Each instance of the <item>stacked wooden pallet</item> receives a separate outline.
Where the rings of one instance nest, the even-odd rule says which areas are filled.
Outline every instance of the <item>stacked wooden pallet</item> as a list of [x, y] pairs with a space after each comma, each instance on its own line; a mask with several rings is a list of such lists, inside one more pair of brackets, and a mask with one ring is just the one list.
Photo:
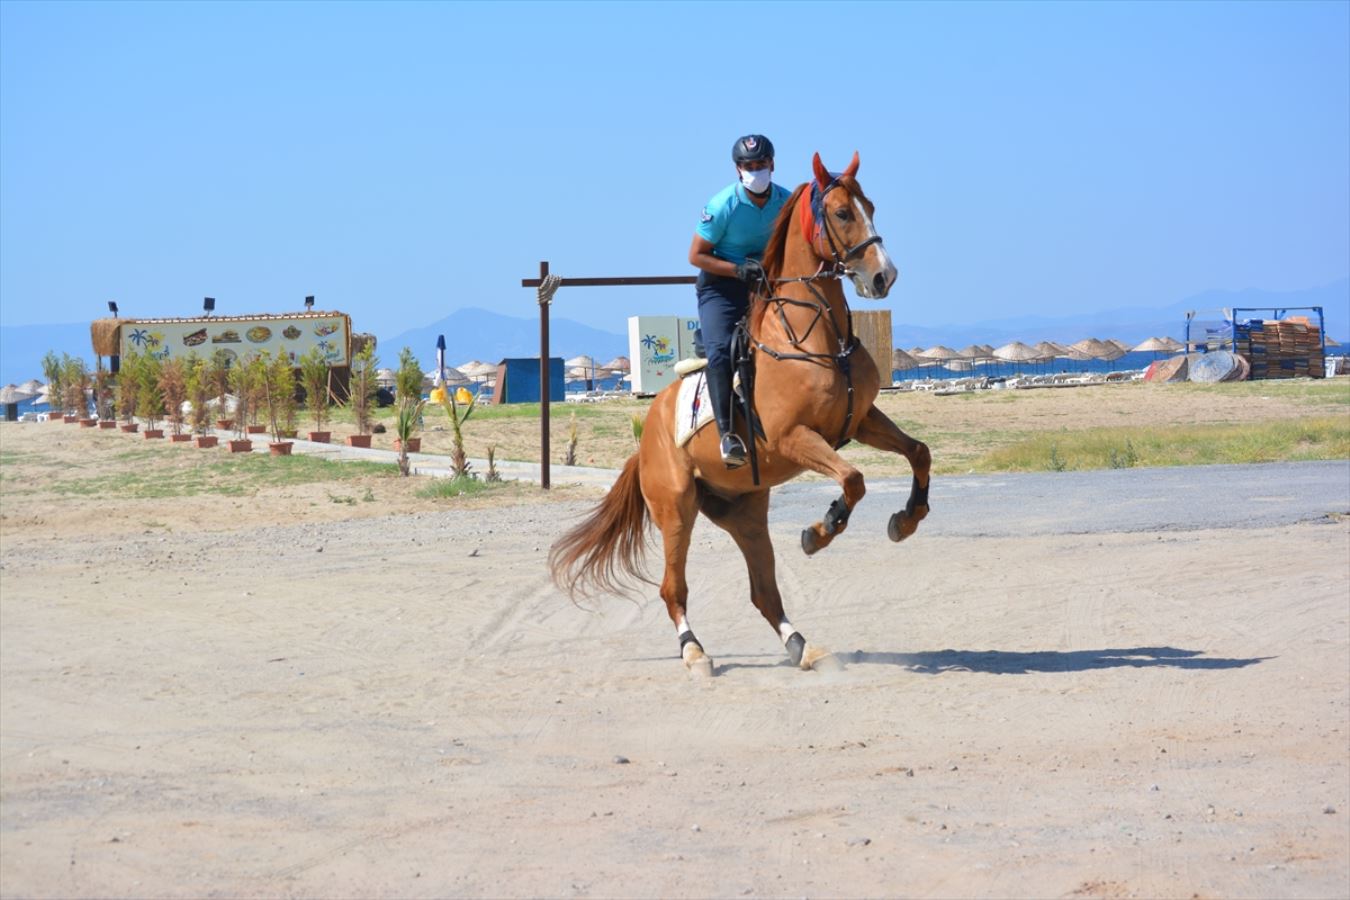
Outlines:
[[1307, 377], [1324, 377], [1322, 340], [1319, 329], [1305, 320], [1291, 320], [1275, 321], [1252, 320], [1235, 325], [1235, 351], [1251, 364], [1251, 379]]

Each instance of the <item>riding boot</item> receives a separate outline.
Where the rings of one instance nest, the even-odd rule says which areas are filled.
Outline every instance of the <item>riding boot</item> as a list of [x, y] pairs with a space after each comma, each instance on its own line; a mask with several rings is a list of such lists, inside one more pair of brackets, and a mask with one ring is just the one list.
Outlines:
[[746, 448], [740, 437], [733, 432], [731, 374], [728, 366], [718, 366], [710, 363], [705, 371], [715, 421], [720, 438], [720, 451], [722, 459], [727, 468], [738, 468], [746, 463]]

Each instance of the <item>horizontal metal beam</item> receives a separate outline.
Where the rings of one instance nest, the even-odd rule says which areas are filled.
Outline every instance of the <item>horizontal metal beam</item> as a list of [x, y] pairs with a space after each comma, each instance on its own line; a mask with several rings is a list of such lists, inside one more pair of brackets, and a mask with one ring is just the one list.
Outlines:
[[[695, 285], [696, 276], [648, 276], [644, 277], [577, 278], [563, 278], [560, 283], [560, 287], [571, 286], [584, 287], [607, 286]], [[536, 278], [532, 279], [522, 279], [521, 286], [528, 288], [541, 286], [543, 279]]]

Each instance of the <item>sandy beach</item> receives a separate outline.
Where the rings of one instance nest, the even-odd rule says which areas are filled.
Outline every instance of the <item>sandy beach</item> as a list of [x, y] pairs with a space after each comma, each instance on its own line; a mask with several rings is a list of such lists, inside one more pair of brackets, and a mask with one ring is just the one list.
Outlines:
[[[837, 674], [796, 671], [747, 599], [743, 563], [725, 534], [700, 522], [691, 553], [691, 618], [718, 667], [710, 680], [687, 676], [663, 605], [653, 594], [575, 607], [548, 580], [548, 544], [596, 500], [595, 490], [511, 491], [485, 503], [430, 507], [394, 481], [279, 487], [253, 495], [116, 501], [36, 490], [37, 458], [90, 459], [117, 437], [46, 426], [5, 426], [0, 609], [0, 890], [6, 897], [747, 896], [1343, 897], [1350, 886], [1350, 519], [1350, 499], [1329, 491], [1325, 516], [1252, 524], [1240, 504], [1202, 528], [989, 533], [946, 514], [935, 481], [933, 532], [893, 546], [878, 526], [887, 494], [880, 482], [846, 535], [814, 559], [799, 553], [793, 504], [772, 515], [780, 581], [793, 622], [845, 664]], [[380, 502], [333, 502], [372, 487]], [[1281, 502], [1277, 491], [1250, 496], [1246, 505]]]

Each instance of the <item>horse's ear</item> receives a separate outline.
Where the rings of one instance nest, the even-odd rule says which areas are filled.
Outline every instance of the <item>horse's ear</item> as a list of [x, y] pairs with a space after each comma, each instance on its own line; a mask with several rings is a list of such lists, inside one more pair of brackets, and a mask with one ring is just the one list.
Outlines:
[[829, 173], [822, 162], [818, 152], [813, 155], [813, 170], [820, 189], [826, 188], [831, 183], [832, 179]]
[[842, 174], [849, 177], [855, 177], [858, 169], [860, 160], [858, 152], [856, 150], [851, 161], [845, 170]]

